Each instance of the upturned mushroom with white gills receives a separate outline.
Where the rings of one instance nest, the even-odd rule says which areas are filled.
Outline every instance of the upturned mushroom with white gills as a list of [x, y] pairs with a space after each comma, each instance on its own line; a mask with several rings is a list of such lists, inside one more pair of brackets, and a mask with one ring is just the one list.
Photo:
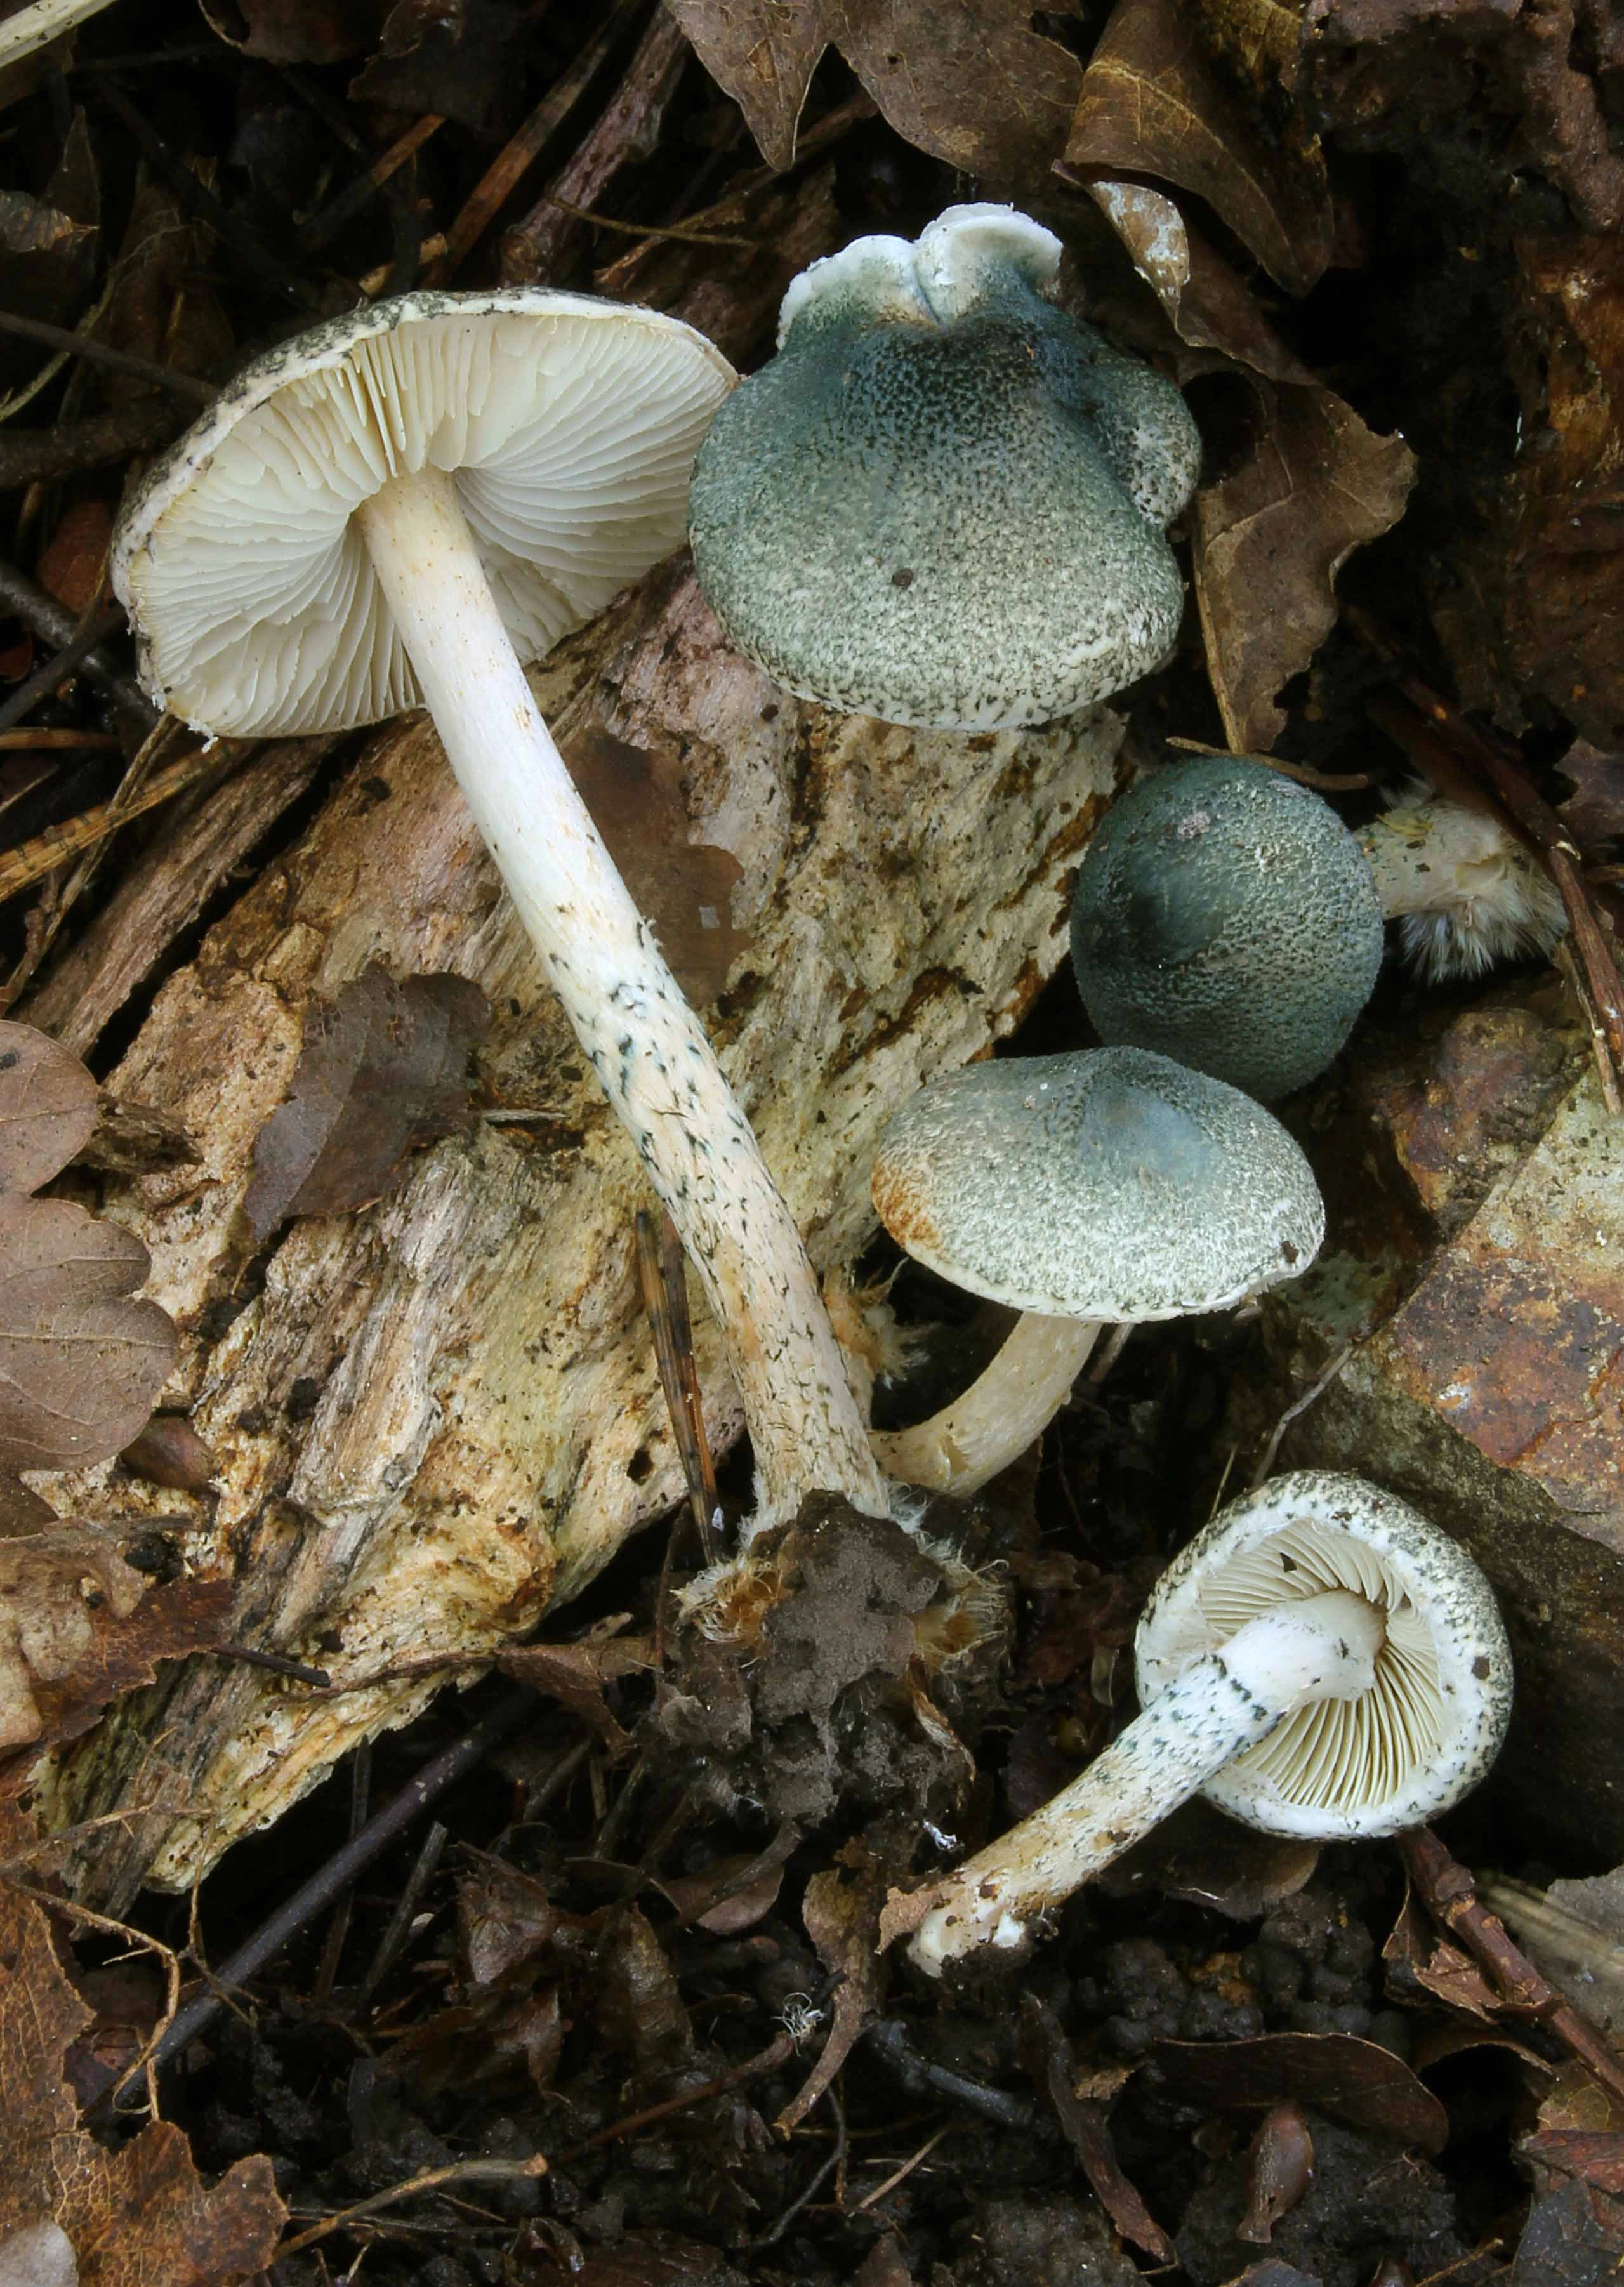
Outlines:
[[420, 295], [375, 305], [288, 342], [249, 367], [156, 466], [127, 507], [115, 539], [112, 578], [140, 637], [144, 682], [155, 698], [195, 728], [223, 735], [277, 736], [356, 726], [425, 704], [490, 852], [565, 1010], [696, 1265], [740, 1387], [768, 1512], [793, 1512], [807, 1490], [833, 1490], [880, 1514], [886, 1498], [800, 1236], [704, 1034], [627, 890], [536, 708], [520, 661], [538, 658], [681, 542], [693, 455], [736, 377], [718, 351], [689, 326], [654, 312], [545, 289]]
[[1317, 1078], [1341, 1049], [1376, 982], [1383, 949], [1382, 909], [1361, 846], [1324, 798], [1250, 756], [1214, 756], [1178, 763], [1140, 781], [1114, 803], [1082, 857], [1071, 918], [1071, 954], [1084, 1006], [1102, 1041], [1155, 1049], [1269, 1102]]
[[1512, 1664], [1489, 1584], [1463, 1549], [1404, 1501], [1354, 1476], [1306, 1471], [1274, 1479], [1224, 1510], [1193, 1540], [1154, 1588], [1137, 1630], [1135, 1662], [1142, 1713], [1080, 1776], [1036, 1812], [942, 1880], [914, 1894], [893, 1894], [881, 1923], [883, 1943], [911, 1930], [910, 1958], [934, 1977], [952, 1962], [1020, 1947], [1036, 1919], [1070, 1895], [1196, 1792], [1232, 1816], [1265, 1832], [1318, 1840], [1387, 1836], [1438, 1816], [1485, 1776], [1503, 1739], [1512, 1702]]
[[1403, 954], [1427, 984], [1478, 977], [1503, 961], [1550, 956], [1567, 925], [1560, 891], [1538, 860], [1492, 813], [1441, 793], [1419, 779], [1389, 795], [1387, 806], [1359, 833], [1386, 918], [1398, 922]]
[[796, 694], [899, 724], [980, 730], [1033, 724], [1081, 710], [1158, 667], [1174, 646], [1183, 611], [1183, 581], [1162, 528], [1189, 500], [1200, 466], [1200, 438], [1176, 386], [1052, 305], [1063, 249], [1052, 233], [1006, 205], [951, 207], [912, 242], [887, 235], [861, 238], [795, 279], [781, 305], [779, 356], [741, 386], [719, 414], [695, 463], [689, 525], [700, 583], [733, 644]]
[[1065, 1402], [1101, 1327], [1224, 1310], [1309, 1267], [1324, 1237], [1324, 1208], [1312, 1172], [1295, 1142], [1270, 1113], [1240, 1090], [1148, 1050], [1111, 1047], [1048, 1057], [979, 1062], [932, 1083], [907, 1102], [881, 1136], [871, 1193], [884, 1226], [910, 1255], [963, 1289], [1023, 1312], [998, 1354], [970, 1389], [925, 1423], [874, 1435], [874, 1449], [889, 1475], [909, 1484], [967, 1495], [1027, 1450]]

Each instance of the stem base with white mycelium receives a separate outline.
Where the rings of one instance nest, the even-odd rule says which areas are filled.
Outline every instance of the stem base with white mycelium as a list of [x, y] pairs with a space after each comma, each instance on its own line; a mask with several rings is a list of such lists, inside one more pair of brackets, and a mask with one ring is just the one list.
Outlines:
[[958, 1397], [927, 1420], [903, 1430], [872, 1432], [871, 1444], [883, 1469], [900, 1484], [968, 1498], [1036, 1442], [1064, 1405], [1097, 1338], [1101, 1323], [1024, 1311], [986, 1371]]
[[793, 1514], [809, 1491], [836, 1492], [869, 1514], [884, 1515], [888, 1500], [799, 1232], [705, 1035], [622, 882], [543, 719], [499, 616], [451, 476], [428, 468], [389, 481], [353, 512], [448, 757], [554, 991], [695, 1264], [738, 1381], [769, 1518]]
[[1313, 1701], [1356, 1698], [1373, 1687], [1375, 1658], [1386, 1641], [1386, 1621], [1377, 1608], [1352, 1591], [1335, 1589], [1279, 1607], [1248, 1622], [1218, 1649], [1194, 1660], [1070, 1785], [932, 1888], [933, 1903], [911, 1940], [910, 1957], [931, 1976], [981, 1947], [1010, 1950], [1023, 1943], [1032, 1920], [1084, 1885], [1246, 1749], [1266, 1738], [1287, 1716]]

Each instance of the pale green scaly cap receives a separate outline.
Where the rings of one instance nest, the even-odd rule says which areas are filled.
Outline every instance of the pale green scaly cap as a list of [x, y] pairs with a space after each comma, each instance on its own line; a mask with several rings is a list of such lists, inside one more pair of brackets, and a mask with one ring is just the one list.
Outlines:
[[909, 1099], [883, 1131], [873, 1169], [873, 1201], [887, 1228], [911, 1255], [966, 1290], [1019, 1310], [1106, 1322], [1140, 1322], [1224, 1309], [1308, 1268], [1324, 1237], [1324, 1210], [1314, 1176], [1300, 1148], [1270, 1112], [1235, 1088], [1147, 1051], [1116, 1047], [1046, 1057], [979, 1062], [935, 1081]]
[[248, 367], [155, 466], [127, 507], [114, 540], [113, 582], [139, 635], [143, 681], [156, 700], [199, 728], [222, 734], [282, 735], [364, 724], [420, 704], [416, 677], [351, 515], [390, 479], [432, 467], [452, 474], [506, 629], [521, 661], [538, 658], [681, 542], [693, 455], [735, 376], [721, 353], [690, 327], [657, 313], [550, 289], [518, 289], [472, 294], [424, 292], [369, 305], [281, 344]]
[[1188, 501], [1200, 465], [1200, 439], [1176, 388], [1050, 303], [1062, 248], [1051, 233], [1008, 207], [973, 204], [947, 210], [913, 243], [893, 237], [862, 238], [795, 280], [781, 308], [780, 355], [741, 387], [719, 415], [696, 463], [689, 525], [700, 582], [731, 639], [786, 688], [836, 707], [903, 724], [950, 728], [1012, 728], [1079, 711], [1162, 663], [1183, 615], [1183, 582], [1161, 527]]

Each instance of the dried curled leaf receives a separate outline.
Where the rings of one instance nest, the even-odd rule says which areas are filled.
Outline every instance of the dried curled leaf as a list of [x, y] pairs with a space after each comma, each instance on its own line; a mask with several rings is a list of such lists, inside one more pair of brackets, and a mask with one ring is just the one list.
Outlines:
[[[793, 162], [797, 123], [813, 71], [828, 46], [836, 47], [897, 132], [922, 149], [968, 172], [1028, 182], [1041, 176], [1059, 153], [1077, 94], [1080, 67], [1066, 48], [1034, 30], [1032, 12], [1016, 0], [812, 0], [789, 7], [779, 0], [669, 0], [670, 9], [713, 78], [739, 103], [770, 167], [782, 170]], [[1056, 14], [1079, 12], [1064, 4]]]
[[[101, 1593], [83, 1558], [103, 1543], [98, 1529], [77, 1520], [57, 1528], [64, 1543], [76, 1544], [80, 1562], [74, 1574], [72, 1548], [65, 1547], [65, 1571], [75, 1581], [91, 1628], [71, 1666], [54, 1677], [36, 1670], [28, 1680], [39, 1728], [8, 1762], [0, 1760], [0, 1800], [24, 1785], [40, 1748], [63, 1745], [87, 1731], [104, 1706], [124, 1693], [153, 1681], [159, 1663], [216, 1647], [226, 1640], [234, 1594], [229, 1579], [185, 1579], [154, 1587], [121, 1565], [119, 1601]], [[0, 1542], [0, 1562], [15, 1557], [26, 1595], [38, 1537]], [[126, 1574], [139, 1584], [139, 1604], [129, 1603]], [[0, 1600], [0, 1644], [4, 1644], [6, 1603]]]
[[97, 1124], [99, 1092], [93, 1079], [80, 1060], [44, 1033], [26, 1025], [0, 1019], [0, 1191], [31, 1192], [56, 1175], [83, 1148]]
[[1334, 579], [1349, 554], [1391, 527], [1402, 514], [1417, 471], [1414, 456], [1401, 436], [1377, 437], [1343, 400], [1317, 381], [1266, 321], [1246, 285], [1190, 225], [1176, 201], [1162, 192], [1131, 183], [1097, 181], [1088, 186], [1184, 343], [1217, 355], [1195, 365], [1198, 372], [1231, 360], [1245, 376], [1256, 408], [1256, 443], [1243, 464], [1199, 494], [1191, 518], [1194, 581], [1210, 676], [1232, 751], [1268, 751], [1286, 720], [1274, 698], [1290, 677], [1306, 669], [1336, 618]]
[[[1068, 170], [1144, 174], [1176, 184], [1205, 198], [1277, 281], [1292, 293], [1305, 294], [1324, 272], [1334, 240], [1334, 215], [1322, 153], [1287, 97], [1292, 61], [1277, 28], [1287, 13], [1268, 0], [1242, 0], [1221, 12], [1182, 0], [1120, 0], [1085, 73], [1066, 158]], [[1286, 129], [1264, 127], [1264, 107], [1285, 115]]]
[[229, 2287], [270, 2264], [285, 2216], [268, 2159], [260, 2155], [240, 2161], [210, 2189], [198, 2176], [185, 2134], [170, 2123], [154, 2123], [115, 2152], [80, 2129], [77, 2105], [64, 2077], [67, 2049], [92, 2020], [58, 1960], [46, 1916], [32, 1900], [0, 1880], [0, 2104], [6, 2124], [5, 2164], [0, 2171], [0, 2243], [50, 2217], [66, 2235], [76, 2254], [78, 2287]]
[[398, 1181], [412, 1151], [469, 1125], [467, 1061], [489, 1021], [485, 994], [467, 980], [448, 974], [416, 976], [399, 983], [376, 963], [341, 991], [335, 1003], [314, 1003], [306, 1020], [304, 1044], [289, 1096], [266, 1122], [256, 1144], [254, 1173], [243, 1209], [257, 1245], [288, 1215], [337, 1214], [371, 1203]]
[[1274, 697], [1290, 677], [1304, 669], [1335, 621], [1335, 574], [1355, 549], [1390, 529], [1401, 517], [1418, 465], [1403, 436], [1376, 437], [1342, 399], [1319, 385], [1276, 385], [1256, 379], [1263, 430], [1254, 454], [1237, 471], [1198, 495], [1192, 518], [1194, 582], [1212, 681], [1231, 748], [1237, 752], [1267, 751], [1285, 723]]
[[1151, 2054], [1154, 2080], [1175, 2099], [1207, 2109], [1264, 2109], [1287, 2095], [1357, 2129], [1372, 2131], [1433, 2155], [1442, 2150], [1449, 2133], [1448, 2117], [1441, 2102], [1402, 2061], [1374, 2042], [1349, 2035], [1286, 2032], [1208, 2045], [1159, 2039]]
[[0, 1476], [94, 1463], [118, 1451], [139, 1431], [174, 1361], [177, 1338], [169, 1318], [155, 1303], [130, 1299], [148, 1273], [149, 1259], [142, 1242], [119, 1226], [96, 1221], [75, 1204], [22, 1196], [59, 1172], [87, 1143], [99, 1114], [97, 1085], [76, 1058], [30, 1026], [0, 1021]]
[[59, 1469], [99, 1461], [126, 1445], [147, 1420], [154, 1397], [172, 1368], [177, 1348], [174, 1326], [157, 1303], [131, 1298], [149, 1270], [149, 1256], [141, 1241], [118, 1225], [98, 1221], [70, 1202], [0, 1195], [0, 1472]]
[[598, 726], [590, 726], [568, 740], [563, 750], [572, 775], [640, 911], [646, 915], [673, 971], [693, 1006], [702, 1009], [717, 999], [734, 961], [751, 941], [730, 919], [732, 893], [743, 871], [731, 851], [689, 839], [689, 819], [682, 792], [682, 758], [674, 748], [645, 753]]
[[44, 1726], [33, 1686], [60, 1682], [73, 1674], [92, 1647], [99, 1612], [126, 1618], [139, 1602], [147, 1583], [118, 1555], [110, 1538], [91, 1526], [65, 1527], [0, 1542], [0, 1749], [39, 1740]]

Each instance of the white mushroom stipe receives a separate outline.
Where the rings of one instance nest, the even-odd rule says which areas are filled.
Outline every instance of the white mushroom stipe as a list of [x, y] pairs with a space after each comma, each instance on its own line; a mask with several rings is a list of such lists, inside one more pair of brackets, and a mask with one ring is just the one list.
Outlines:
[[979, 1488], [1038, 1439], [1067, 1398], [1097, 1339], [1099, 1322], [1024, 1312], [998, 1353], [995, 1364], [957, 1398], [925, 1421], [905, 1430], [872, 1432], [871, 1444], [882, 1468], [899, 1484], [965, 1496]]
[[1334, 1590], [1253, 1619], [1222, 1648], [1199, 1658], [1084, 1772], [994, 1847], [970, 1860], [953, 1879], [950, 1893], [923, 1921], [909, 1950], [915, 1963], [934, 1976], [949, 1962], [987, 1943], [1008, 1949], [1020, 1943], [1032, 1919], [1072, 1895], [1244, 1751], [1267, 1738], [1286, 1717], [1309, 1703], [1353, 1697], [1370, 1690], [1385, 1631], [1381, 1613], [1354, 1593]]
[[463, 296], [422, 294], [373, 306], [281, 345], [248, 368], [148, 475], [115, 535], [113, 580], [140, 635], [144, 678], [155, 697], [199, 729], [250, 736], [350, 726], [425, 700], [479, 826], [564, 1007], [696, 1266], [738, 1382], [769, 1514], [793, 1513], [807, 1492], [826, 1489], [883, 1514], [887, 1496], [796, 1227], [703, 1033], [625, 888], [535, 707], [521, 669], [680, 542], [692, 455], [734, 376], [719, 352], [690, 328], [653, 312], [535, 289]]
[[1032, 1922], [1115, 1858], [1179, 1802], [1197, 1791], [1231, 1815], [1267, 1832], [1320, 1840], [1383, 1836], [1424, 1822], [1446, 1808], [1485, 1776], [1500, 1747], [1511, 1711], [1512, 1670], [1505, 1634], [1488, 1585], [1466, 1552], [1400, 1500], [1353, 1476], [1304, 1471], [1272, 1480], [1215, 1517], [1158, 1582], [1137, 1632], [1136, 1667], [1142, 1713], [1109, 1749], [1040, 1810], [924, 1892], [891, 1897], [882, 1919], [882, 1939], [913, 1931], [912, 1957], [931, 1975], [977, 1951], [1008, 1951], [1030, 1936]]
[[679, 1231], [726, 1332], [769, 1509], [792, 1510], [807, 1490], [845, 1490], [859, 1505], [882, 1514], [885, 1498], [798, 1233], [706, 1037], [622, 882], [543, 720], [494, 604], [452, 478], [432, 468], [390, 481], [356, 510], [355, 519], [458, 782], [566, 1016]]

